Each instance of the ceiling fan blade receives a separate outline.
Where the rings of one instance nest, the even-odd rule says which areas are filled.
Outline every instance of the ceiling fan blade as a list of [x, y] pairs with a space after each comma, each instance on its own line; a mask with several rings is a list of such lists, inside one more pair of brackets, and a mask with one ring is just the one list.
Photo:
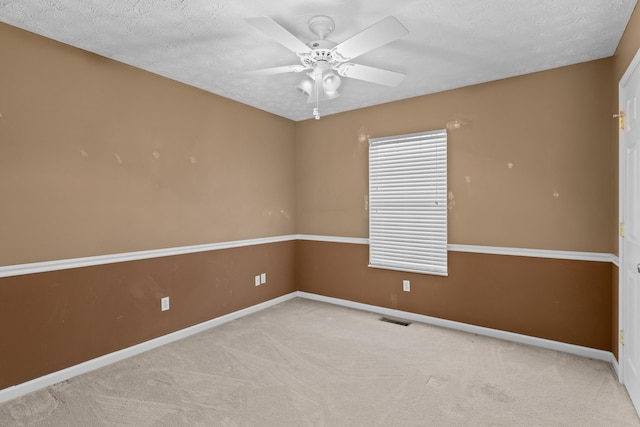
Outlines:
[[309, 53], [313, 50], [269, 17], [263, 16], [264, 17], [245, 18], [246, 22], [281, 44], [295, 53]]
[[282, 66], [263, 69], [247, 71], [239, 74], [244, 77], [265, 76], [287, 73], [292, 72], [301, 72], [309, 68], [302, 65], [285, 65], [287, 66]]
[[391, 87], [397, 86], [404, 79], [405, 74], [400, 73], [363, 65], [350, 63], [343, 64], [336, 69], [339, 75], [346, 77], [357, 79], [383, 85]]
[[398, 39], [409, 32], [395, 17], [390, 16], [365, 29], [349, 39], [339, 44], [332, 49], [332, 52], [337, 53], [339, 58], [343, 61], [347, 61]]

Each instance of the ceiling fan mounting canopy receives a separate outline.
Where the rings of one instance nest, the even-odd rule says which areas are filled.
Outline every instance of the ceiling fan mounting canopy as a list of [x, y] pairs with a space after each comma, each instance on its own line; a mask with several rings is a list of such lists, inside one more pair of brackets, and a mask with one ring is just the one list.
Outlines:
[[313, 16], [308, 22], [308, 25], [311, 32], [317, 35], [322, 40], [335, 29], [335, 24], [332, 18], [328, 16], [324, 15]]

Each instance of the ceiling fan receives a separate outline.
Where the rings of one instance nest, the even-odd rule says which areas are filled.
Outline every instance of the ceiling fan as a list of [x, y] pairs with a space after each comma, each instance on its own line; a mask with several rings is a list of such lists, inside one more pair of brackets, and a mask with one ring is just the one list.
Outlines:
[[272, 75], [284, 73], [307, 71], [306, 75], [296, 88], [302, 94], [308, 97], [308, 103], [315, 103], [314, 116], [319, 120], [318, 101], [334, 99], [339, 96], [338, 90], [341, 84], [341, 77], [347, 77], [392, 87], [396, 86], [405, 78], [404, 74], [379, 68], [352, 63], [351, 60], [370, 51], [396, 40], [409, 32], [395, 17], [389, 16], [339, 44], [325, 39], [335, 28], [333, 19], [324, 15], [311, 17], [308, 23], [310, 31], [319, 38], [306, 44], [268, 17], [247, 18], [246, 22], [292, 51], [299, 57], [300, 64], [282, 66], [251, 71], [242, 74], [246, 76]]

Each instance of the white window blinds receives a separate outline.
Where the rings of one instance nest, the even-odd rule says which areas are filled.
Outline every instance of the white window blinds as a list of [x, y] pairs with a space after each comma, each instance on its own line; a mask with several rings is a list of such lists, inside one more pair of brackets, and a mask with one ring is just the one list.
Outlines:
[[369, 237], [370, 267], [440, 275], [447, 276], [447, 138], [446, 129], [421, 133], [370, 139], [369, 152]]

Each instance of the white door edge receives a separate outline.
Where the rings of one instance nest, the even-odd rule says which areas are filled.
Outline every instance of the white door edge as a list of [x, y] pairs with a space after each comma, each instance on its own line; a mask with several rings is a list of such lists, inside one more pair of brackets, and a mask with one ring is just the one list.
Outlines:
[[[622, 132], [619, 132], [618, 145], [618, 161], [619, 179], [618, 196], [619, 204], [618, 208], [619, 216], [619, 224], [624, 222], [624, 206], [626, 190], [625, 179], [626, 170], [624, 158], [624, 141]], [[623, 111], [625, 107], [623, 99], [624, 90], [633, 73], [640, 64], [640, 49], [639, 49], [620, 80], [618, 86], [619, 91], [618, 98], [618, 103], [619, 111]], [[625, 296], [626, 287], [624, 281], [624, 277], [619, 267], [618, 282], [618, 315], [618, 329], [623, 331], [626, 329]], [[624, 350], [619, 332], [617, 338], [618, 344], [618, 363], [619, 369], [618, 374], [620, 383], [624, 385]], [[622, 266], [624, 261], [624, 242], [618, 231], [618, 251], [619, 265]]]

